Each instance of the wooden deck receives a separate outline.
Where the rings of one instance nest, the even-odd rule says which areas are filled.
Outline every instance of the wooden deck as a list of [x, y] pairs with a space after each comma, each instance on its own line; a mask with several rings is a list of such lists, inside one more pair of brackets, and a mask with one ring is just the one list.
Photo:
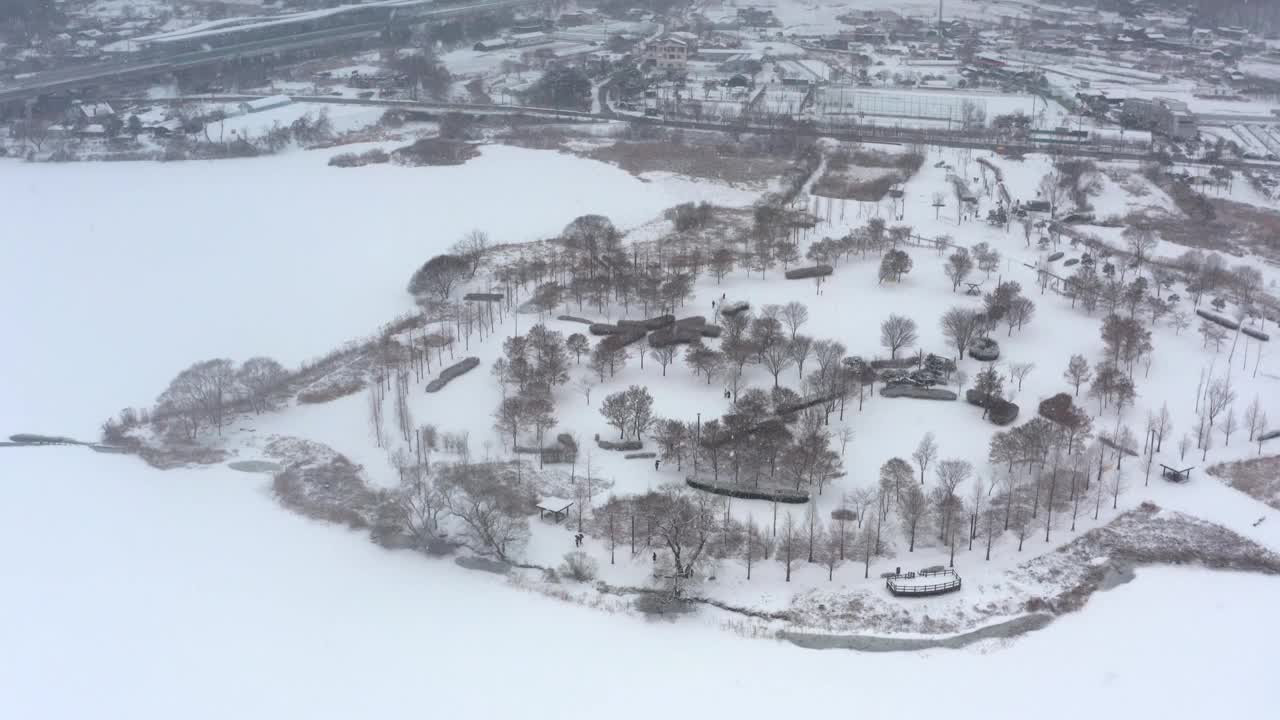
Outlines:
[[936, 571], [924, 571], [893, 576], [886, 579], [886, 587], [894, 596], [904, 596], [919, 597], [937, 595], [957, 591], [962, 587], [962, 579], [953, 569], [945, 569]]

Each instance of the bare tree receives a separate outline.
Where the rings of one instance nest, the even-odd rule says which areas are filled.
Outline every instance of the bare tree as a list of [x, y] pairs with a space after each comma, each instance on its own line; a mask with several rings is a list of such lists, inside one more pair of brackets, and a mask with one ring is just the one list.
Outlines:
[[1209, 427], [1216, 426], [1218, 416], [1232, 404], [1236, 398], [1236, 393], [1232, 387], [1230, 377], [1211, 381], [1206, 392], [1206, 402], [1204, 410], [1207, 416]]
[[236, 373], [237, 382], [247, 391], [247, 396], [255, 413], [272, 409], [277, 395], [283, 390], [283, 384], [288, 380], [288, 374], [278, 362], [268, 357], [254, 357], [244, 362]]
[[1012, 379], [1016, 379], [1018, 384], [1018, 390], [1021, 391], [1025, 378], [1035, 369], [1035, 364], [1030, 362], [1025, 363], [1009, 363], [1009, 372]]
[[806, 507], [805, 523], [807, 532], [807, 561], [811, 563], [815, 562], [815, 551], [817, 547], [817, 543], [824, 533], [820, 518], [816, 509], [816, 503], [810, 502]]
[[1092, 373], [1087, 360], [1083, 355], [1076, 354], [1071, 357], [1067, 368], [1064, 373], [1064, 377], [1075, 389], [1075, 395], [1079, 396], [1079, 390], [1081, 385], [1087, 383], [1091, 379]]
[[577, 389], [579, 393], [583, 394], [588, 405], [590, 405], [590, 398], [591, 392], [595, 385], [590, 376], [584, 375], [576, 380], [574, 384], [575, 389]]
[[461, 238], [452, 248], [453, 253], [466, 260], [469, 266], [469, 277], [474, 278], [481, 262], [489, 248], [489, 237], [487, 233], [478, 229], [473, 229]]
[[685, 354], [685, 361], [694, 371], [695, 375], [700, 374], [705, 375], [708, 386], [714, 377], [722, 371], [725, 365], [725, 360], [723, 354], [700, 343], [691, 344]]
[[1111, 476], [1107, 486], [1109, 491], [1113, 498], [1113, 509], [1118, 509], [1118, 496], [1128, 488], [1127, 481], [1123, 472], [1117, 469]]
[[951, 459], [940, 461], [935, 471], [938, 484], [936, 488], [937, 496], [940, 502], [941, 536], [945, 536], [950, 530], [955, 508], [959, 501], [956, 491], [959, 486], [972, 475], [972, 466], [968, 461]]
[[693, 571], [705, 557], [705, 553], [717, 529], [715, 506], [715, 501], [711, 495], [693, 491], [682, 484], [668, 484], [641, 497], [639, 501], [646, 510], [646, 521], [651, 527], [652, 535], [668, 550], [673, 566], [674, 593], [679, 594], [681, 580], [692, 576]]
[[1140, 266], [1144, 260], [1157, 245], [1158, 241], [1155, 230], [1152, 226], [1144, 223], [1128, 225], [1122, 234], [1126, 242], [1129, 252], [1134, 255], [1136, 263]]
[[527, 513], [528, 502], [513, 474], [497, 465], [459, 465], [447, 467], [439, 479], [449, 513], [463, 524], [465, 537], [501, 560], [508, 560], [524, 546], [529, 536]]
[[405, 463], [400, 465], [400, 484], [395, 497], [396, 506], [401, 517], [404, 527], [415, 539], [420, 549], [424, 549], [441, 534], [439, 519], [446, 509], [444, 494], [437, 488], [434, 480], [421, 464]]
[[955, 252], [949, 256], [944, 268], [946, 274], [953, 284], [953, 293], [957, 290], [959, 286], [972, 271], [974, 262], [966, 248], [957, 248]]
[[799, 379], [803, 379], [803, 366], [812, 353], [813, 341], [810, 337], [803, 335], [795, 335], [788, 345], [788, 349], [791, 359], [797, 366]]
[[1264, 415], [1261, 411], [1258, 395], [1254, 398], [1245, 409], [1244, 418], [1245, 424], [1249, 431], [1248, 441], [1253, 441], [1258, 430], [1260, 421]]
[[381, 389], [377, 383], [369, 387], [368, 396], [369, 421], [370, 427], [378, 447], [384, 447], [384, 438], [383, 399]]
[[762, 364], [768, 369], [774, 380], [774, 388], [779, 387], [778, 379], [781, 372], [791, 364], [793, 360], [790, 350], [789, 344], [781, 342], [774, 342], [763, 349], [761, 353]]
[[780, 313], [782, 320], [789, 330], [790, 338], [794, 340], [799, 330], [809, 320], [809, 313], [805, 305], [797, 301], [792, 301], [784, 305]]
[[662, 374], [665, 378], [667, 366], [673, 361], [677, 346], [672, 344], [653, 346], [651, 341], [649, 354], [651, 358], [659, 362], [662, 368]]
[[848, 443], [853, 439], [855, 434], [852, 428], [845, 426], [838, 431], [837, 436], [840, 441], [841, 447], [841, 457], [844, 457]]
[[966, 349], [973, 339], [978, 336], [984, 324], [982, 312], [974, 309], [959, 307], [953, 307], [944, 314], [941, 320], [941, 325], [944, 335], [957, 350], [959, 357], [963, 359]]
[[913, 346], [918, 340], [917, 326], [913, 319], [903, 316], [892, 314], [881, 323], [880, 344], [890, 350], [892, 359], [896, 359], [897, 350]]
[[912, 456], [920, 470], [921, 483], [923, 485], [926, 471], [930, 463], [938, 457], [938, 447], [932, 432], [927, 432], [922, 438]]
[[794, 557], [798, 548], [798, 534], [792, 514], [789, 510], [784, 516], [782, 537], [779, 544], [779, 548], [785, 568], [785, 581], [790, 582]]
[[844, 547], [845, 543], [843, 533], [833, 528], [824, 533], [820, 540], [818, 555], [822, 563], [828, 570], [828, 580], [832, 581], [834, 572], [844, 559]]
[[1228, 407], [1226, 413], [1218, 427], [1223, 434], [1223, 443], [1224, 447], [1229, 445], [1230, 436], [1238, 427], [1238, 419], [1233, 407]]
[[902, 492], [902, 496], [898, 504], [898, 511], [901, 521], [903, 530], [908, 534], [909, 544], [909, 552], [913, 552], [917, 532], [920, 522], [925, 516], [928, 510], [928, 501], [924, 493], [919, 485], [912, 484]]

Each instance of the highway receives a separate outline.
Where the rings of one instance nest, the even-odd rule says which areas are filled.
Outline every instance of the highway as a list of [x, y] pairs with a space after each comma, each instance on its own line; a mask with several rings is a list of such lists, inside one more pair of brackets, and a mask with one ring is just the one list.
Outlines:
[[[375, 36], [395, 22], [416, 24], [532, 4], [537, 0], [488, 0], [482, 2], [395, 15], [395, 6], [387, 4], [388, 19], [289, 34], [276, 37], [193, 51], [179, 51], [160, 57], [134, 58], [52, 70], [13, 80], [0, 85], [0, 103], [26, 100], [53, 93], [76, 90], [116, 82], [135, 80], [227, 61], [293, 51]], [[243, 31], [257, 26], [248, 25], [236, 29]]]

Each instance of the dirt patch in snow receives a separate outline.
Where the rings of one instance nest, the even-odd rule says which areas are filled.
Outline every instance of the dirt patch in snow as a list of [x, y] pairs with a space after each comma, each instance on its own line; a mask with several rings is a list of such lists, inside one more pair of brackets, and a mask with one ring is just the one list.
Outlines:
[[607, 146], [595, 148], [579, 154], [593, 159], [613, 164], [635, 175], [651, 172], [664, 171], [690, 177], [711, 179], [732, 185], [758, 185], [785, 172], [791, 165], [789, 156], [754, 150], [737, 143], [725, 142], [714, 144], [698, 142], [679, 142], [670, 140], [640, 141], [623, 140]]
[[1230, 486], [1262, 502], [1275, 509], [1280, 510], [1280, 455], [1271, 455], [1247, 460], [1216, 464], [1206, 469], [1208, 474], [1218, 478]]
[[375, 524], [380, 511], [387, 501], [385, 494], [369, 487], [364, 479], [361, 467], [327, 446], [308, 440], [292, 437], [274, 437], [264, 447], [265, 454], [279, 461], [283, 468], [273, 476], [273, 490], [277, 500], [290, 509], [312, 518], [344, 524], [352, 528], [368, 528]]

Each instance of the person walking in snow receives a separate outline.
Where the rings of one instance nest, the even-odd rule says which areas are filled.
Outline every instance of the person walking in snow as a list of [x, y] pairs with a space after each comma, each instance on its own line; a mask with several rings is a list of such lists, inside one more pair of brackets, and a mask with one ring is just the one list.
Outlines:
[[656, 472], [659, 468], [660, 461], [659, 460], [655, 460], [655, 470]]

